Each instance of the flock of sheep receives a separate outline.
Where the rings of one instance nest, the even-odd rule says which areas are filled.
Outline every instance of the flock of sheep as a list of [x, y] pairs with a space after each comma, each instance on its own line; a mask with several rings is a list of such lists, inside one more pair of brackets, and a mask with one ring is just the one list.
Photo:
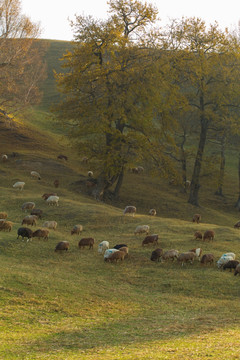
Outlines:
[[[210, 253], [208, 254], [202, 254], [202, 248], [195, 248], [183, 253], [179, 253], [179, 251], [174, 249], [168, 250], [164, 252], [162, 248], [157, 248], [151, 253], [150, 260], [160, 262], [171, 260], [172, 261], [176, 260], [183, 265], [188, 262], [192, 263], [197, 258], [202, 265], [214, 264], [214, 255]], [[111, 248], [108, 241], [102, 241], [98, 246], [98, 253], [104, 254], [104, 261], [113, 262], [121, 261], [128, 257], [129, 250], [127, 244], [118, 244]], [[27, 237], [27, 241], [35, 237], [48, 240], [49, 234], [49, 229], [57, 230], [57, 221], [45, 221], [40, 229], [34, 231], [26, 227], [20, 227], [17, 232], [17, 239], [21, 236], [23, 240]], [[43, 211], [35, 208], [35, 202], [25, 202], [22, 206], [22, 212], [30, 211], [30, 214], [25, 216], [22, 221], [21, 225], [36, 226], [38, 219], [42, 219]], [[226, 253], [221, 256], [217, 263], [217, 268], [235, 270], [234, 275], [240, 274], [240, 266], [239, 261], [235, 260], [236, 255], [233, 253]], [[133, 233], [136, 235], [146, 234], [142, 242], [142, 246], [151, 244], [157, 247], [158, 243], [158, 234], [153, 234], [149, 235], [150, 229], [149, 225], [138, 225]], [[12, 231], [13, 222], [7, 220], [7, 212], [0, 212], [0, 231]], [[41, 196], [49, 206], [59, 206], [59, 198], [56, 193], [46, 193]], [[195, 239], [199, 239], [205, 241], [214, 239], [215, 234], [213, 230], [207, 230], [203, 235], [200, 231], [196, 231], [194, 235]], [[95, 241], [92, 237], [80, 239], [78, 245], [79, 249], [86, 247], [93, 249]], [[61, 241], [56, 245], [55, 250], [57, 252], [67, 251], [69, 248], [69, 241]], [[136, 206], [126, 206], [123, 212], [124, 215], [130, 215], [134, 216], [136, 213]], [[76, 224], [70, 231], [71, 235], [77, 234], [78, 236], [84, 230], [81, 224]], [[25, 183], [18, 180], [12, 187], [22, 191]], [[35, 171], [31, 171], [30, 176], [38, 180], [42, 180], [40, 174]], [[192, 222], [199, 223], [201, 219], [201, 214], [195, 214]], [[156, 216], [157, 213], [155, 209], [149, 209], [149, 216]], [[240, 229], [240, 221], [233, 226]], [[53, 183], [56, 188], [60, 185], [57, 179], [58, 184]], [[92, 177], [92, 173], [87, 176]]]

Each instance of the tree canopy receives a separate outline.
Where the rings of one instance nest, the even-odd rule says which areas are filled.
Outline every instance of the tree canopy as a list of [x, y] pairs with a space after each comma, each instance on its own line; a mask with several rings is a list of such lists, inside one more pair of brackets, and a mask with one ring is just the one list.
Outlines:
[[45, 67], [42, 61], [42, 52], [44, 49], [36, 45], [36, 40], [40, 33], [40, 28], [39, 24], [35, 24], [26, 16], [21, 14], [21, 5], [19, 0], [0, 0], [0, 80], [1, 84], [0, 89], [0, 109], [9, 112], [13, 111], [27, 104], [38, 101], [40, 95], [38, 85], [40, 80], [44, 78], [45, 72]]

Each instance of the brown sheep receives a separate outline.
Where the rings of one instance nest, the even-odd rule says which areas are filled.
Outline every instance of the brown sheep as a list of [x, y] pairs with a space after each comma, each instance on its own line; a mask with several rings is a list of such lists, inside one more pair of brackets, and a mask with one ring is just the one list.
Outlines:
[[158, 234], [154, 234], [146, 236], [144, 240], [142, 242], [142, 246], [147, 245], [145, 244], [150, 244], [157, 245], [158, 243]]
[[58, 188], [59, 186], [59, 180], [57, 179], [55, 180], [54, 180], [53, 184], [55, 188]]
[[187, 252], [179, 254], [177, 261], [182, 263], [182, 267], [184, 263], [191, 262], [191, 264], [192, 264], [196, 256], [197, 255], [193, 252]]
[[55, 193], [44, 193], [42, 196], [43, 199], [46, 200], [49, 198], [47, 197], [53, 196], [57, 196], [57, 194]]
[[37, 216], [35, 215], [31, 215], [24, 217], [24, 219], [22, 221], [22, 225], [24, 225], [24, 224], [33, 226], [34, 224], [36, 227], [36, 220]]
[[117, 262], [119, 260], [123, 261], [126, 255], [127, 254], [123, 251], [119, 250], [115, 252], [108, 258], [109, 263], [110, 262], [114, 262], [115, 261]]
[[74, 225], [71, 231], [71, 235], [77, 234], [78, 236], [83, 230], [83, 226], [78, 224], [79, 225]]
[[240, 274], [240, 264], [238, 264], [235, 269], [234, 276], [237, 276], [235, 275]]
[[35, 207], [35, 203], [33, 202], [27, 202], [23, 204], [22, 207], [22, 211], [31, 210], [33, 210]]
[[204, 254], [201, 259], [201, 261], [200, 261], [202, 265], [207, 265], [209, 263], [210, 265], [213, 264], [214, 260], [214, 255], [212, 254]]
[[67, 161], [68, 159], [69, 158], [65, 155], [59, 154], [61, 155], [58, 155], [57, 159], [58, 157], [58, 159]]
[[33, 215], [37, 216], [37, 218], [42, 219], [43, 211], [39, 209], [33, 209], [30, 214]]
[[89, 246], [89, 249], [93, 249], [93, 245], [95, 241], [94, 238], [83, 238], [79, 241], [78, 245], [81, 250], [82, 246], [84, 248], [85, 246]]
[[212, 230], [208, 230], [206, 231], [205, 232], [203, 237], [203, 241], [208, 240], [213, 240], [215, 235], [214, 231]]
[[32, 237], [37, 237], [38, 239], [42, 238], [46, 240], [48, 240], [49, 232], [49, 230], [45, 229], [39, 229], [35, 231], [34, 231], [32, 235]]
[[201, 215], [199, 214], [194, 214], [192, 221], [198, 223], [199, 223], [201, 219]]
[[10, 232], [12, 230], [13, 224], [11, 221], [3, 221], [2, 223], [1, 221], [0, 230], [1, 231], [6, 231]]
[[240, 221], [239, 221], [234, 225], [234, 229], [235, 228], [239, 229], [240, 227]]
[[0, 219], [6, 219], [8, 216], [9, 215], [5, 212], [0, 212]]
[[159, 248], [158, 248], [154, 250], [151, 255], [151, 261], [155, 261], [159, 262], [161, 257], [163, 254], [163, 249]]
[[223, 270], [227, 269], [231, 269], [230, 270], [231, 273], [232, 269], [236, 269], [236, 268], [239, 263], [239, 261], [235, 260], [231, 260], [229, 261], [225, 264], [224, 264], [222, 268]]
[[63, 250], [67, 251], [69, 248], [69, 242], [67, 241], [62, 241], [58, 243], [55, 248], [55, 252], [60, 251], [65, 251]]
[[198, 240], [196, 239], [201, 239], [202, 241], [203, 236], [201, 232], [202, 231], [196, 231], [194, 234], [195, 239]]
[[122, 247], [118, 250], [125, 252], [125, 257], [128, 257], [129, 250], [127, 246], [123, 246], [125, 247]]

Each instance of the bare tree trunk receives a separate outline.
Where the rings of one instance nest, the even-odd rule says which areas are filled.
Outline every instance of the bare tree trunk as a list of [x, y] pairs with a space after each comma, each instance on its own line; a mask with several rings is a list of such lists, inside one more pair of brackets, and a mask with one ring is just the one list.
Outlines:
[[220, 161], [220, 168], [218, 182], [218, 188], [216, 192], [215, 191], [215, 195], [222, 196], [223, 196], [223, 185], [224, 181], [225, 163], [225, 152], [226, 136], [223, 136], [221, 140], [221, 144]]
[[117, 183], [116, 184], [115, 189], [113, 194], [116, 199], [119, 195], [120, 190], [123, 182], [124, 174], [124, 170], [122, 167], [122, 170], [118, 177]]
[[201, 128], [199, 144], [194, 166], [192, 177], [188, 202], [193, 205], [199, 206], [198, 198], [200, 185], [199, 181], [202, 162], [205, 145], [207, 136], [208, 126], [208, 122], [204, 117], [204, 115], [202, 115], [201, 122]]

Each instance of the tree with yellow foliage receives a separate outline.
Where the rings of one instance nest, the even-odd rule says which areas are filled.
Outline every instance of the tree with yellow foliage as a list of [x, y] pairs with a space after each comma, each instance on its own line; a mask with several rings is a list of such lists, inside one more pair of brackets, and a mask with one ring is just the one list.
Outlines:
[[21, 14], [20, 0], [0, 0], [0, 84], [0, 110], [5, 113], [15, 111], [25, 105], [38, 101], [40, 95], [38, 85], [39, 81], [44, 78], [45, 72], [45, 67], [42, 61], [41, 47], [36, 45], [36, 39], [40, 33], [40, 28], [38, 24], [34, 24], [27, 16]]

